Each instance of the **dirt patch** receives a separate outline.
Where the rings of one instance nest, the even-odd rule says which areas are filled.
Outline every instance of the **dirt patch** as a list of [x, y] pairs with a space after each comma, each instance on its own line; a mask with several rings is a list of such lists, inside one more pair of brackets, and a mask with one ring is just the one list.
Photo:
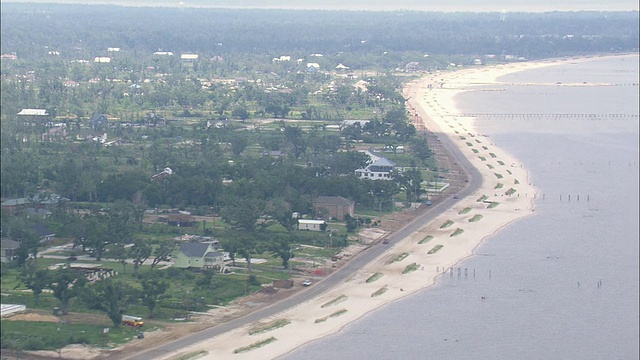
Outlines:
[[26, 321], [49, 322], [54, 322], [56, 323], [61, 321], [58, 317], [51, 315], [47, 315], [35, 313], [19, 313], [21, 314], [16, 314], [9, 317], [3, 320], [10, 321]]

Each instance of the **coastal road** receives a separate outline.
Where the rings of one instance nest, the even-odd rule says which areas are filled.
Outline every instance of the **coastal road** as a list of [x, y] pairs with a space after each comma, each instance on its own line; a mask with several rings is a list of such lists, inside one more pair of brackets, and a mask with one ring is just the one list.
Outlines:
[[[402, 228], [388, 236], [390, 244], [377, 243], [373, 245], [356, 255], [336, 271], [324, 279], [282, 301], [254, 311], [246, 315], [159, 346], [133, 354], [127, 354], [119, 359], [151, 360], [185, 348], [245, 325], [256, 322], [287, 310], [311, 299], [325, 292], [354, 275], [357, 271], [382, 254], [394, 243], [400, 241], [433, 220], [463, 198], [475, 192], [482, 184], [482, 178], [480, 173], [462, 153], [448, 136], [436, 133], [445, 148], [456, 160], [468, 177], [469, 182], [466, 187], [458, 193], [458, 200], [451, 197], [433, 205]], [[427, 120], [427, 114], [421, 113], [422, 118]]]

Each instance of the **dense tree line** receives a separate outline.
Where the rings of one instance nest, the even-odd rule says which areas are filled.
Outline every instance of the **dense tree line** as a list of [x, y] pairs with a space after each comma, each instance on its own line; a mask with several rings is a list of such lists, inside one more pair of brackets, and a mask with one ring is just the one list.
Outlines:
[[537, 58], [569, 53], [619, 50], [628, 51], [638, 48], [638, 12], [586, 12], [510, 13], [505, 21], [500, 21], [500, 13], [436, 13], [404, 11], [400, 12], [257, 10], [137, 8], [133, 7], [30, 4], [2, 3], [2, 47], [4, 52], [16, 52], [21, 56], [28, 57], [46, 53], [45, 47], [59, 50], [64, 56], [77, 57], [97, 56], [109, 47], [117, 46], [132, 52], [136, 57], [162, 49], [166, 51], [185, 52], [205, 52], [212, 55], [249, 54], [256, 56], [278, 56], [285, 52], [302, 58], [312, 53], [338, 54], [354, 54], [363, 59], [362, 53], [405, 52], [416, 51], [437, 54], [509, 54]]

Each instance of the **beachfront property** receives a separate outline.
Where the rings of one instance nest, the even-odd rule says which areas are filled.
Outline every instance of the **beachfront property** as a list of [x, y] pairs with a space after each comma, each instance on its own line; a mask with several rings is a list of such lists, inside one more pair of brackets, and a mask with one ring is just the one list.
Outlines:
[[395, 164], [387, 159], [383, 157], [374, 154], [369, 151], [364, 151], [370, 158], [368, 165], [363, 169], [359, 169], [355, 170], [355, 176], [362, 179], [379, 180], [393, 180], [393, 173], [395, 170]]
[[323, 226], [327, 223], [323, 220], [298, 219], [298, 230], [318, 231], [322, 231]]
[[213, 243], [187, 242], [181, 244], [178, 250], [174, 252], [173, 257], [174, 263], [173, 267], [180, 268], [212, 269], [223, 273], [225, 268], [224, 261], [224, 254], [217, 251]]

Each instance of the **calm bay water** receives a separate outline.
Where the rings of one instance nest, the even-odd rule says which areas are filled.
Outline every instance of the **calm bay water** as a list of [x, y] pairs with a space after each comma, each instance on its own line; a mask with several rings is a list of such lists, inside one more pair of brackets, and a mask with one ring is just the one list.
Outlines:
[[[461, 94], [457, 99], [461, 112], [495, 114], [595, 114], [599, 116], [571, 117], [539, 116], [529, 117], [483, 117], [476, 121], [478, 133], [489, 135], [489, 140], [514, 155], [532, 173], [529, 181], [539, 189], [534, 215], [510, 225], [477, 247], [476, 255], [457, 265], [468, 270], [469, 277], [446, 274], [439, 279], [437, 285], [375, 311], [336, 334], [305, 346], [286, 356], [286, 360], [348, 359], [639, 359], [639, 334], [639, 195], [638, 56], [623, 58], [597, 59], [584, 63], [564, 63], [557, 66], [507, 75], [499, 80], [509, 84], [497, 86], [501, 91], [480, 91]], [[608, 83], [613, 85], [578, 87], [553, 85], [541, 86], [523, 85], [533, 83]]]

